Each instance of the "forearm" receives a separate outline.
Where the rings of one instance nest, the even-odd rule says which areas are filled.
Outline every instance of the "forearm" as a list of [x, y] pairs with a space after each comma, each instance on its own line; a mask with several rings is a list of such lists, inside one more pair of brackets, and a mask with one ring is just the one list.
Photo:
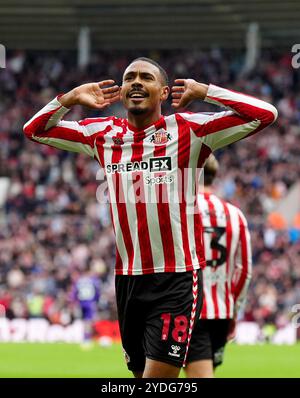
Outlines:
[[245, 216], [239, 210], [239, 215], [240, 233], [238, 250], [236, 258], [234, 276], [234, 295], [236, 311], [238, 311], [245, 302], [246, 297], [252, 275], [252, 260], [251, 239], [250, 234]]
[[49, 129], [54, 126], [58, 124], [63, 117], [69, 110], [61, 104], [59, 96], [51, 101], [44, 107], [38, 112], [25, 124], [23, 129], [25, 134], [28, 138], [32, 138], [33, 135], [41, 134]]
[[259, 121], [262, 128], [270, 124], [276, 120], [277, 116], [277, 112], [276, 108], [272, 105], [266, 102], [254, 97], [248, 95], [223, 88], [210, 84], [208, 87], [207, 93], [205, 101], [211, 103], [228, 108], [238, 115], [245, 119], [245, 121]]
[[205, 99], [207, 96], [209, 86], [208, 85], [203, 83], [195, 82], [193, 89], [194, 94], [195, 98], [193, 99], [196, 99], [205, 100]]
[[[275, 121], [277, 117], [277, 111], [274, 106], [266, 102], [256, 98], [209, 84], [205, 101], [211, 103], [228, 108], [226, 111], [213, 113], [204, 117], [200, 114], [198, 126], [194, 126], [193, 130], [198, 137], [202, 137], [203, 142], [213, 151], [257, 133]], [[197, 116], [194, 118], [197, 120]]]
[[244, 281], [243, 287], [242, 288], [237, 295], [237, 292], [234, 299], [235, 300], [234, 311], [235, 315], [237, 315], [240, 310], [245, 307], [246, 299], [247, 295], [251, 279], [251, 275], [247, 275]]
[[59, 97], [53, 100], [31, 118], [24, 126], [23, 130], [25, 135], [31, 140], [35, 142], [49, 145], [59, 149], [68, 150], [68, 151], [85, 153], [92, 157], [94, 156], [93, 147], [94, 138], [92, 134], [87, 134], [85, 126], [75, 121], [63, 121], [62, 117], [70, 110], [60, 104]]

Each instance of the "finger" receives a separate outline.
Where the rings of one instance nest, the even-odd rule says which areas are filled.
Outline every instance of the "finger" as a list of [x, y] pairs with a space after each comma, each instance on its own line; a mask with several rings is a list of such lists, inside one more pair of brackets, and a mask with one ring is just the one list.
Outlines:
[[94, 103], [89, 103], [91, 104], [86, 104], [87, 107], [93, 109], [99, 109], [99, 110], [104, 108], [108, 106], [110, 104], [108, 103], [100, 103], [102, 104]]
[[179, 99], [174, 99], [172, 102], [172, 104], [174, 104], [173, 106], [177, 108], [183, 108], [187, 106], [188, 104], [184, 98], [183, 100], [183, 97]]
[[102, 88], [103, 86], [110, 85], [114, 84], [115, 82], [114, 80], [108, 79], [110, 80], [105, 80], [98, 82], [98, 86]]
[[110, 102], [110, 104], [120, 101], [120, 95], [116, 95], [118, 96], [115, 96], [109, 100]]
[[178, 91], [183, 92], [185, 89], [185, 87], [183, 86], [173, 86], [171, 90], [173, 91], [171, 92]]
[[115, 93], [106, 94], [104, 95], [104, 99], [107, 100], [109, 100], [117, 96], [119, 96], [119, 92], [113, 92]]
[[97, 109], [103, 109], [109, 106], [111, 104], [108, 102], [104, 102], [100, 104], [94, 104], [94, 107]]
[[184, 85], [185, 84], [185, 80], [187, 79], [176, 79], [173, 81], [177, 84]]
[[176, 99], [180, 99], [181, 98], [183, 94], [181, 93], [173, 93], [171, 94], [172, 98]]
[[114, 86], [102, 89], [102, 91], [104, 94], [108, 93], [112, 93], [120, 90], [119, 86], [118, 85], [114, 85]]

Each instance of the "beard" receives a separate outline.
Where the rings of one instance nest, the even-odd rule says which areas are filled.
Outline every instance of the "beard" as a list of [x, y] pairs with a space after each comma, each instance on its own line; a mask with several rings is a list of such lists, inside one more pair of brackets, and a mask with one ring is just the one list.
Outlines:
[[142, 115], [148, 112], [148, 109], [146, 108], [129, 108], [128, 111], [129, 112], [133, 115], [139, 116], [137, 115]]

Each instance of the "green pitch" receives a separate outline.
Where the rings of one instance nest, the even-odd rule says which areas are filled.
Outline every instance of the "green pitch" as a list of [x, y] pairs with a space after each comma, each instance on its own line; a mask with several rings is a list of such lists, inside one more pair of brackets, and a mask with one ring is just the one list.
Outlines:
[[[90, 350], [84, 350], [78, 345], [70, 344], [30, 344], [26, 343], [12, 344], [2, 343], [0, 347], [0, 377], [61, 377], [65, 378], [72, 377], [100, 377], [104, 378], [125, 377], [131, 377], [131, 373], [127, 371], [120, 344], [105, 348], [95, 345]], [[217, 377], [300, 377], [300, 367], [299, 363], [300, 353], [300, 344], [293, 346], [274, 346], [270, 345], [254, 346], [238, 346], [231, 344], [226, 349], [224, 365], [217, 372]]]

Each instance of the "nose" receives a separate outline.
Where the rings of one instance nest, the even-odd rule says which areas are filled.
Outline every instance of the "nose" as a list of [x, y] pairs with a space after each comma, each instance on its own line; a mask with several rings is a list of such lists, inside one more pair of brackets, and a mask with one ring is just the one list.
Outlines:
[[142, 85], [141, 79], [139, 75], [140, 74], [137, 74], [132, 82], [132, 87], [137, 86], [141, 87]]
[[140, 81], [136, 80], [133, 82], [132, 81], [132, 86], [131, 84], [132, 89], [139, 88], [143, 87], [142, 83]]

